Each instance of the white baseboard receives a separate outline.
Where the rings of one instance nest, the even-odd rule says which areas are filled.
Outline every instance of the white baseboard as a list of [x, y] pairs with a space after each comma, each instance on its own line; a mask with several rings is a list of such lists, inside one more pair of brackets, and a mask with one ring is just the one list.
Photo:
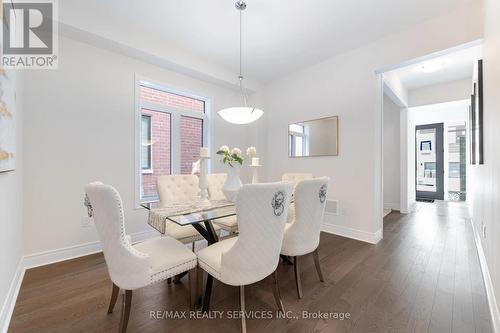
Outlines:
[[401, 207], [400, 212], [400, 213], [405, 214], [409, 214], [415, 211], [416, 207], [416, 202], [413, 202], [408, 208], [407, 210], [405, 207]]
[[399, 211], [400, 209], [400, 204], [394, 203], [384, 203], [383, 208], [385, 209], [389, 209]]
[[0, 333], [7, 333], [10, 321], [14, 308], [20, 288], [22, 283], [25, 271], [23, 264], [23, 258], [21, 258], [17, 266], [14, 276], [12, 280], [1, 310], [0, 315]]
[[373, 233], [368, 232], [347, 227], [328, 223], [323, 223], [321, 230], [325, 232], [334, 234], [345, 237], [362, 241], [367, 242], [372, 244], [376, 244], [382, 239], [383, 235], [382, 229], [379, 229], [377, 232]]
[[492, 320], [493, 332], [500, 333], [500, 315], [498, 306], [496, 300], [493, 285], [489, 271], [488, 266], [482, 245], [480, 233], [476, 229], [472, 220], [472, 218], [470, 221], [473, 231], [481, 268], [486, 291], [490, 313]]
[[[20, 260], [2, 308], [0, 315], [0, 333], [7, 333], [8, 328], [25, 272], [28, 269], [68, 260], [102, 251], [101, 245], [99, 241], [95, 241], [78, 245], [37, 253], [23, 256]], [[156, 230], [147, 230], [140, 232], [131, 234], [132, 242], [136, 243], [150, 238], [160, 236]]]
[[[58, 249], [47, 251], [27, 255], [23, 257], [23, 267], [26, 269], [42, 266], [58, 262], [72, 259], [91, 254], [97, 253], [102, 251], [100, 241], [86, 243], [77, 245]], [[139, 242], [160, 235], [156, 230], [147, 230], [141, 232], [130, 234], [133, 243]]]
[[23, 268], [28, 269], [46, 265], [72, 259], [83, 256], [99, 252], [102, 250], [101, 245], [99, 241], [90, 242], [82, 244], [53, 250], [46, 251], [27, 255], [23, 257]]

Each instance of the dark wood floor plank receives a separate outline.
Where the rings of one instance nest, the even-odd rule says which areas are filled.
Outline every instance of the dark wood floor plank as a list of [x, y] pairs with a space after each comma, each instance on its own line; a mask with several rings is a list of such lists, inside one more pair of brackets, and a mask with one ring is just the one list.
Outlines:
[[471, 284], [469, 270], [470, 265], [469, 260], [469, 248], [472, 244], [467, 241], [467, 234], [471, 232], [470, 224], [465, 219], [458, 224], [457, 242], [456, 255], [454, 297], [452, 331], [460, 333], [475, 332], [473, 301], [471, 289]]
[[429, 326], [429, 332], [434, 332], [438, 333], [451, 332], [452, 327], [453, 313], [454, 290], [455, 282], [455, 272], [457, 231], [455, 226], [450, 226], [448, 229], [448, 235], [445, 248], [443, 255], [446, 258], [441, 263], [438, 281], [435, 294], [431, 320]]
[[[438, 202], [434, 204], [419, 204], [415, 213], [404, 215], [394, 211], [384, 219], [384, 239], [375, 245], [329, 234], [322, 233], [319, 251], [325, 282], [319, 281], [311, 254], [301, 258], [301, 274], [304, 297], [299, 300], [296, 295], [293, 265], [280, 265], [278, 269], [279, 283], [285, 309], [301, 318], [301, 310], [350, 313], [350, 320], [316, 319], [247, 319], [248, 331], [262, 333], [317, 332], [491, 332], [491, 321], [477, 253], [466, 210], [461, 204]], [[120, 293], [114, 312], [108, 316], [107, 309], [111, 295], [111, 284], [102, 254], [96, 254], [26, 271], [8, 332], [117, 332], [123, 297]], [[187, 311], [189, 307], [187, 300], [188, 285], [186, 277], [178, 284], [160, 283], [134, 292], [128, 332], [239, 332], [239, 320], [226, 318], [189, 320], [175, 319], [150, 319], [150, 311], [176, 310]], [[269, 280], [264, 280], [246, 288], [247, 310], [277, 311]], [[239, 309], [238, 288], [225, 285], [215, 281], [211, 310], [230, 312]]]

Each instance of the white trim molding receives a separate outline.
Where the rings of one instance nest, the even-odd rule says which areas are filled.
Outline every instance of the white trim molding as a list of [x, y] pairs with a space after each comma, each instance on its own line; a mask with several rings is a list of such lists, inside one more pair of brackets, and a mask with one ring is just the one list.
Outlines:
[[[23, 257], [23, 268], [28, 269], [55, 263], [72, 259], [96, 253], [103, 251], [102, 250], [100, 241], [91, 242], [68, 247], [27, 255]], [[140, 232], [131, 234], [132, 242], [135, 243], [160, 235], [156, 230], [147, 230]]]
[[381, 229], [373, 233], [338, 225], [327, 223], [323, 223], [321, 231], [353, 239], [365, 242], [372, 244], [377, 244], [383, 237], [383, 230]]
[[476, 229], [472, 219], [470, 219], [471, 226], [473, 230], [476, 245], [483, 278], [485, 286], [488, 303], [491, 317], [492, 323], [493, 332], [500, 333], [500, 314], [498, 306], [496, 301], [494, 289], [485, 255], [483, 250], [480, 233]]
[[5, 299], [0, 314], [0, 333], [7, 333], [10, 322], [14, 309], [21, 285], [24, 277], [25, 269], [23, 266], [23, 258], [21, 258], [18, 264]]
[[389, 209], [393, 210], [400, 211], [400, 207], [401, 208], [399, 203], [384, 203], [384, 209]]
[[404, 207], [401, 207], [400, 212], [400, 213], [405, 214], [409, 214], [413, 213], [416, 209], [416, 202], [412, 202], [414, 203], [411, 203], [408, 210], [404, 209]]
[[[32, 268], [68, 260], [96, 253], [103, 251], [102, 250], [100, 241], [95, 241], [74, 246], [67, 247], [23, 256], [20, 260], [4, 302], [0, 315], [0, 333], [7, 333], [11, 318], [19, 292], [26, 270]], [[155, 230], [147, 230], [131, 234], [132, 243], [140, 242], [154, 237], [158, 237], [159, 233]]]

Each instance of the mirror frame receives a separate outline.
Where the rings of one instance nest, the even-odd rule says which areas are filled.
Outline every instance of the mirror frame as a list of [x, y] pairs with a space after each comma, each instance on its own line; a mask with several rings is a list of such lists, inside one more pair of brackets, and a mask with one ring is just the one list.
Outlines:
[[[318, 157], [330, 157], [339, 156], [339, 116], [337, 115], [335, 116], [329, 116], [312, 119], [290, 123], [287, 126], [287, 154], [288, 158], [297, 158]], [[337, 122], [336, 135], [336, 154], [332, 155], [333, 154], [327, 155], [319, 155], [297, 156], [290, 156], [290, 125], [314, 121], [327, 119], [331, 119], [332, 118], [336, 118]]]

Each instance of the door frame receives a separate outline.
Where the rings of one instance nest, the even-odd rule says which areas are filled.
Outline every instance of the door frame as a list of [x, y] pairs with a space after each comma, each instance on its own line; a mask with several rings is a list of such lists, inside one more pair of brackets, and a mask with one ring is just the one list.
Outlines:
[[[434, 124], [419, 125], [415, 126], [415, 142], [414, 140], [415, 148], [415, 194], [417, 199], [421, 198], [424, 199], [444, 200], [444, 123], [432, 123]], [[436, 192], [418, 191], [417, 188], [417, 177], [418, 173], [417, 158], [418, 153], [417, 146], [417, 134], [416, 136], [418, 130], [424, 130], [427, 129], [436, 129]]]

